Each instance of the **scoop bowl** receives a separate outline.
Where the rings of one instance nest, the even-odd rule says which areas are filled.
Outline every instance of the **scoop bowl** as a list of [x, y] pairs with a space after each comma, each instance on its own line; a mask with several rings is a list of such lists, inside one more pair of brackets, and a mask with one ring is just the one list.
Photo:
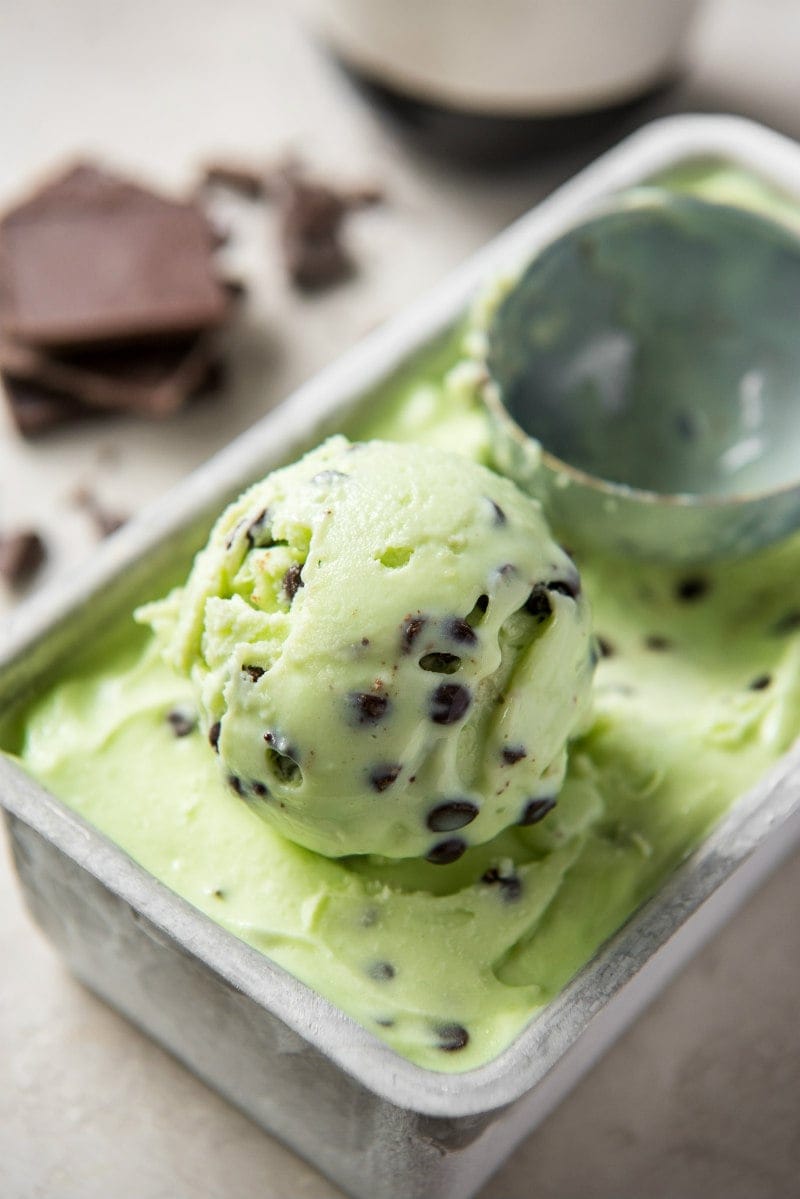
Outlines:
[[800, 527], [800, 241], [787, 228], [753, 212], [653, 188], [639, 188], [567, 232], [537, 255], [496, 308], [487, 328], [485, 401], [490, 412], [494, 464], [543, 501], [555, 528], [575, 549], [590, 548], [666, 562], [685, 563], [750, 553]]

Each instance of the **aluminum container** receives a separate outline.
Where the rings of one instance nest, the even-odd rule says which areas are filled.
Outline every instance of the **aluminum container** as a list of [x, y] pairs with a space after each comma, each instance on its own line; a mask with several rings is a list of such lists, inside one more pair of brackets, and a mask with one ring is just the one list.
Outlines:
[[[737, 804], [701, 847], [497, 1060], [460, 1076], [433, 1073], [403, 1060], [327, 1002], [176, 896], [5, 758], [0, 761], [0, 791], [19, 877], [31, 913], [81, 980], [150, 1034], [206, 1081], [358, 1199], [463, 1199], [475, 1193], [508, 1153], [543, 1118], [673, 974], [800, 838], [800, 751], [795, 749]], [[155, 588], [199, 545], [216, 510], [250, 481], [320, 438], [417, 350], [452, 327], [482, 280], [518, 261], [558, 233], [600, 197], [686, 159], [718, 155], [738, 162], [800, 197], [800, 147], [746, 121], [725, 117], [678, 117], [652, 124], [600, 159], [479, 253], [427, 298], [356, 348], [185, 481], [104, 546], [81, 574], [18, 610], [0, 660], [0, 714], [19, 702], [46, 675], [48, 683], [74, 648]]]

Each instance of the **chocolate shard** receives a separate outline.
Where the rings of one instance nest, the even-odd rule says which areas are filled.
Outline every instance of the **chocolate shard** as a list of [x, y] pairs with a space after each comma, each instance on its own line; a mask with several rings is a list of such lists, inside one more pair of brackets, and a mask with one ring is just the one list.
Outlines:
[[41, 536], [34, 530], [24, 530], [0, 538], [0, 575], [11, 588], [23, 587], [32, 580], [46, 560], [47, 554], [46, 546]]
[[221, 325], [229, 313], [230, 299], [214, 268], [214, 231], [198, 204], [167, 198], [89, 164], [80, 163], [5, 214], [0, 223], [0, 328], [5, 336], [41, 347], [81, 347], [112, 341], [172, 335]]

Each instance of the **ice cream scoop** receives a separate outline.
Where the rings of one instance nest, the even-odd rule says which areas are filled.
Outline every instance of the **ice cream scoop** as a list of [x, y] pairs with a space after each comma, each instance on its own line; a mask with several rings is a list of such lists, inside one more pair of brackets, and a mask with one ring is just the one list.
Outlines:
[[[751, 552], [800, 526], [800, 240], [788, 228], [754, 212], [645, 187], [626, 196], [564, 234], [535, 257], [493, 313], [487, 332], [486, 364], [492, 380], [486, 389], [497, 464], [543, 502], [552, 522], [576, 549], [582, 546], [669, 562], [691, 562]], [[541, 443], [542, 453], [532, 452], [531, 437]]]
[[447, 864], [510, 825], [536, 823], [553, 807], [565, 773], [567, 740], [580, 730], [587, 714], [594, 659], [588, 610], [574, 562], [552, 539], [539, 505], [509, 482], [472, 461], [429, 447], [372, 442], [353, 444], [340, 436], [251, 488], [222, 515], [183, 588], [139, 614], [156, 629], [166, 661], [193, 680], [203, 726], [231, 788], [291, 840], [325, 855], [372, 854]]

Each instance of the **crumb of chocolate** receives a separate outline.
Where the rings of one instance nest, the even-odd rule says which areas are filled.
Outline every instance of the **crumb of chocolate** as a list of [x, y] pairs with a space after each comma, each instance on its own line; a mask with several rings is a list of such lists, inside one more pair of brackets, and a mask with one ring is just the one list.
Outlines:
[[382, 793], [392, 786], [397, 779], [402, 769], [401, 764], [388, 764], [384, 763], [372, 769], [370, 773], [370, 784], [375, 791]]
[[285, 595], [290, 603], [293, 601], [299, 589], [304, 586], [302, 575], [302, 564], [294, 563], [288, 567], [283, 577], [282, 586]]
[[46, 561], [47, 555], [46, 545], [40, 534], [34, 530], [22, 530], [17, 532], [0, 537], [0, 575], [11, 589], [22, 588], [32, 581]]
[[502, 762], [506, 765], [513, 765], [524, 759], [528, 753], [523, 745], [508, 745], [503, 748], [501, 755]]
[[242, 670], [244, 673], [250, 677], [251, 681], [256, 682], [264, 675], [265, 671], [262, 667], [255, 665], [243, 665]]

